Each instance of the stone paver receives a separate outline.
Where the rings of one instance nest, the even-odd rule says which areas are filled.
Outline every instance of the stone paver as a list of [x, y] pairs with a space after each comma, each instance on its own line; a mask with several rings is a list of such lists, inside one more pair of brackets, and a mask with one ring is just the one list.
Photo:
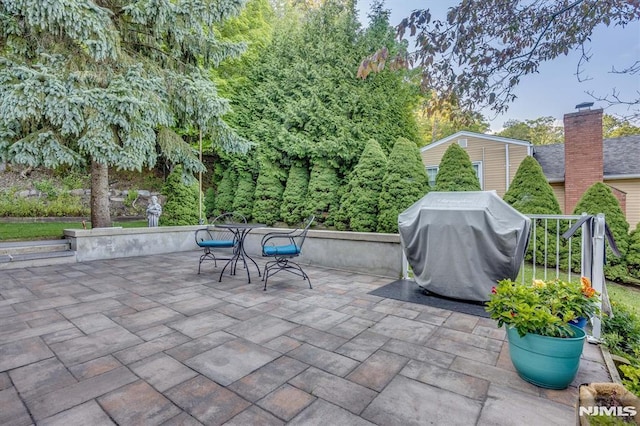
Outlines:
[[285, 383], [282, 387], [271, 393], [257, 403], [261, 407], [277, 416], [279, 418], [288, 421], [313, 402], [315, 398], [309, 394]]
[[181, 410], [163, 395], [154, 389], [146, 382], [140, 380], [136, 382], [120, 388], [97, 399], [104, 410], [120, 425], [159, 424], [179, 414]]
[[[536, 397], [494, 384], [492, 384], [489, 389], [482, 413], [477, 424], [484, 426], [508, 426], [516, 424], [541, 425], [571, 425], [576, 423], [575, 408], [567, 411], [567, 407], [542, 398]], [[520, 407], [518, 410], [513, 410], [514, 405]]]
[[373, 391], [353, 382], [311, 367], [290, 381], [291, 384], [313, 395], [342, 407], [355, 414], [360, 414], [369, 403], [377, 396], [377, 392]]
[[194, 369], [213, 380], [225, 386], [230, 384], [279, 357], [281, 354], [247, 341], [238, 340], [234, 340], [221, 345], [194, 357], [186, 361], [186, 365]]
[[171, 389], [166, 393], [171, 400], [195, 418], [204, 424], [211, 425], [219, 425], [229, 420], [250, 406], [251, 404], [237, 395], [212, 381], [202, 376], [198, 376]]
[[362, 417], [374, 423], [381, 425], [422, 425], [426, 424], [443, 425], [470, 425], [475, 424], [483, 406], [480, 401], [473, 400], [452, 392], [444, 390], [419, 382], [411, 380], [402, 376], [397, 376], [366, 409]]
[[586, 344], [578, 376], [568, 389], [559, 391], [540, 389], [520, 379], [511, 363], [504, 330], [496, 328], [493, 320], [367, 294], [393, 279], [306, 266], [315, 288], [310, 289], [295, 277], [280, 274], [265, 293], [259, 282], [248, 284], [244, 269], [218, 282], [219, 266], [197, 274], [198, 251], [14, 270], [0, 270], [0, 425], [223, 425], [373, 425], [396, 426], [429, 424], [440, 425], [574, 424], [577, 387], [582, 382], [610, 380], [599, 347]]
[[38, 424], [42, 426], [59, 426], [80, 425], [103, 426], [116, 425], [95, 401], [93, 400], [76, 406], [68, 410], [40, 421]]

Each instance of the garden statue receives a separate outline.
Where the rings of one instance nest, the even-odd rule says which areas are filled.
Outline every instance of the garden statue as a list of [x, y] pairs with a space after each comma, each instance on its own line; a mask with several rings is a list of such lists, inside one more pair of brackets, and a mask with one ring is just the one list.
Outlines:
[[151, 198], [151, 200], [146, 210], [148, 221], [148, 227], [157, 227], [159, 223], [159, 218], [162, 212], [162, 208], [158, 200], [158, 197], [154, 195]]

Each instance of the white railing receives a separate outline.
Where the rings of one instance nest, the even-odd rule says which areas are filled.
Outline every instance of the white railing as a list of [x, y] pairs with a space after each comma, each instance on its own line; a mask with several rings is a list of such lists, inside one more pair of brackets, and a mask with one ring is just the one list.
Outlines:
[[[605, 243], [605, 215], [590, 216], [585, 213], [581, 215], [527, 215], [532, 221], [528, 251], [532, 253], [532, 279], [538, 278], [548, 280], [550, 274], [568, 281], [574, 279], [571, 266], [577, 253], [573, 253], [574, 247], [573, 241], [576, 237], [569, 235], [563, 236], [573, 227], [580, 222], [581, 235], [580, 240], [580, 275], [589, 278], [594, 289], [600, 293], [602, 297], [606, 297], [605, 281], [603, 272]], [[591, 318], [592, 330], [591, 341], [598, 341], [601, 335], [601, 321], [599, 317]], [[403, 250], [402, 265], [404, 279], [411, 279], [411, 271]], [[521, 281], [525, 282], [525, 261], [523, 260], [519, 276]], [[538, 234], [537, 230], [539, 226], [544, 226], [543, 241], [537, 241]], [[542, 259], [537, 255], [540, 248], [542, 253]], [[566, 267], [561, 269], [561, 263]]]
[[[543, 273], [542, 279], [548, 279], [549, 265], [549, 236], [555, 240], [555, 252], [551, 254], [555, 262], [555, 278], [560, 278], [561, 274], [560, 268], [562, 248], [561, 241], [566, 241], [566, 274], [568, 282], [572, 280], [573, 250], [573, 234], [569, 235], [570, 229], [581, 222], [580, 259], [580, 275], [589, 278], [593, 288], [601, 294], [600, 308], [602, 308], [602, 299], [606, 297], [605, 281], [603, 272], [605, 245], [605, 217], [603, 213], [593, 217], [584, 213], [580, 216], [572, 215], [527, 215], [532, 221], [529, 245], [532, 255], [533, 279], [539, 278], [536, 274], [538, 267], [542, 267]], [[598, 341], [601, 335], [601, 318], [595, 315], [591, 320], [592, 328], [591, 339]], [[539, 222], [544, 226], [544, 241], [538, 243], [536, 230]], [[543, 244], [543, 259], [537, 259], [538, 244]], [[524, 260], [521, 269], [521, 278], [524, 283], [524, 264]]]

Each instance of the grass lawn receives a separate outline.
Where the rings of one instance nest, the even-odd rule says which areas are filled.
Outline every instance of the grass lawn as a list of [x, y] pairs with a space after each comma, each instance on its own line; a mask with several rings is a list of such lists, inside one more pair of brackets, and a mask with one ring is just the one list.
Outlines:
[[[5, 242], [14, 241], [51, 239], [63, 238], [63, 229], [83, 229], [82, 222], [44, 222], [42, 223], [0, 223], [0, 241]], [[124, 228], [147, 227], [147, 220], [136, 221], [114, 222], [114, 226], [120, 226]]]

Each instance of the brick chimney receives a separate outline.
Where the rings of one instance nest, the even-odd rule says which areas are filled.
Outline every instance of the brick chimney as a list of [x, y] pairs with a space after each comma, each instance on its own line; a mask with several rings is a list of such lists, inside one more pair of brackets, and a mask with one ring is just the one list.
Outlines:
[[603, 181], [603, 140], [602, 121], [603, 109], [592, 110], [588, 109], [564, 115], [565, 161], [565, 213], [571, 214], [584, 192], [594, 183]]

